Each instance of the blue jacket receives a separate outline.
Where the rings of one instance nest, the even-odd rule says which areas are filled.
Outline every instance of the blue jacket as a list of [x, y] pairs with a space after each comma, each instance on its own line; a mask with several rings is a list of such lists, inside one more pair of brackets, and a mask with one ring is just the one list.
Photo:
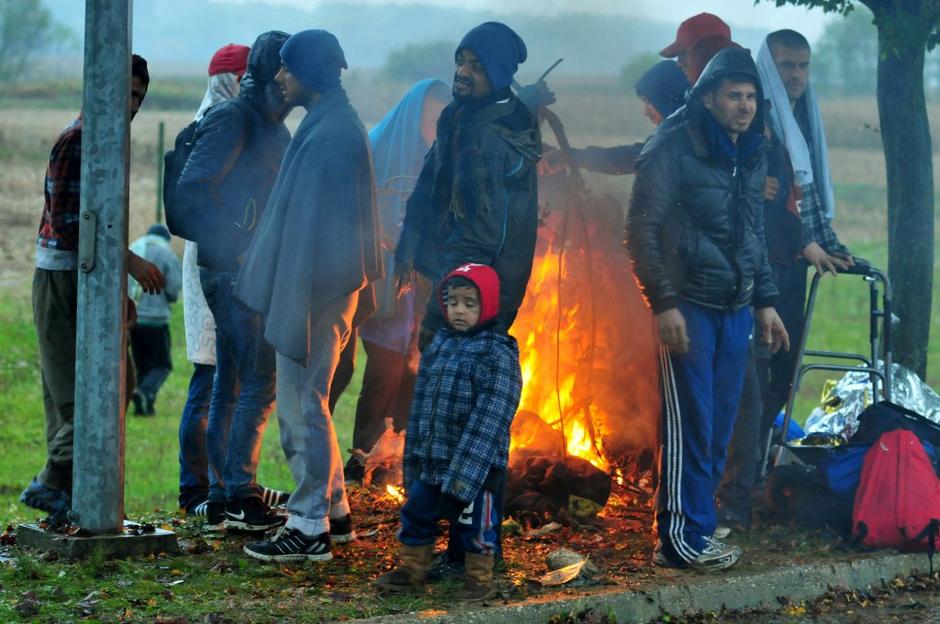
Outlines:
[[474, 499], [493, 469], [505, 469], [508, 462], [511, 425], [520, 401], [522, 385], [518, 346], [514, 338], [494, 329], [463, 333], [443, 327], [422, 355], [407, 429], [404, 456], [404, 483], [407, 487], [417, 479], [429, 484], [441, 486], [441, 490], [467, 504]]
[[243, 80], [239, 96], [212, 107], [199, 124], [195, 145], [180, 176], [177, 193], [185, 204], [185, 212], [197, 220], [198, 238], [198, 264], [202, 267], [219, 271], [237, 271], [262, 215], [290, 138], [289, 132], [280, 117], [270, 111], [269, 85], [253, 83], [248, 75]]

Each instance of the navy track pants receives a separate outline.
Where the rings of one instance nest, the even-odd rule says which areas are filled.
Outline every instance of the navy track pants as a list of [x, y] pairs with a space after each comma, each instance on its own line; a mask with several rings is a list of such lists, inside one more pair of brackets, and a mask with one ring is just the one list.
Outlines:
[[661, 480], [658, 494], [657, 529], [665, 557], [679, 564], [692, 562], [705, 546], [705, 539], [713, 534], [716, 526], [715, 494], [723, 473], [727, 451], [742, 391], [749, 338], [753, 325], [751, 308], [734, 311], [713, 310], [680, 299], [678, 307], [685, 318], [690, 345], [688, 354], [676, 354], [663, 347], [660, 356], [661, 387], [663, 394], [663, 443], [661, 455]]

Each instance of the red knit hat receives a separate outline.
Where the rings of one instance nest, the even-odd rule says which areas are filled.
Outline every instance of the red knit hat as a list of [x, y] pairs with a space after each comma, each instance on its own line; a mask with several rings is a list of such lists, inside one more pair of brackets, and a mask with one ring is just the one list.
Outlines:
[[708, 13], [700, 13], [682, 22], [678, 28], [675, 41], [660, 51], [660, 55], [666, 58], [673, 58], [689, 50], [702, 38], [709, 35], [719, 35], [727, 39], [731, 39], [730, 27], [716, 15]]
[[215, 75], [222, 73], [233, 73], [239, 76], [243, 75], [247, 69], [248, 59], [250, 49], [248, 46], [236, 44], [229, 44], [219, 49], [213, 56], [210, 62], [208, 70], [209, 77]]
[[448, 281], [455, 277], [459, 277], [467, 279], [474, 283], [479, 291], [481, 311], [477, 326], [480, 326], [496, 317], [499, 311], [500, 286], [499, 277], [495, 270], [486, 265], [474, 263], [467, 263], [450, 272], [441, 283], [439, 291], [439, 299], [446, 319], [446, 290]]

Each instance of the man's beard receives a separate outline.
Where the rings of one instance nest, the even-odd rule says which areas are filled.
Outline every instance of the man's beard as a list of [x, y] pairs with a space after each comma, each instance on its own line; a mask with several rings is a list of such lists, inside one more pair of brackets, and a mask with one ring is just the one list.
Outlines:
[[[465, 103], [474, 100], [473, 93], [475, 85], [472, 79], [460, 79], [455, 75], [452, 88], [452, 95], [457, 102]], [[462, 93], [458, 93], [457, 88], [458, 83], [466, 88], [466, 92]]]
[[285, 100], [280, 87], [276, 82], [272, 81], [264, 85], [264, 98], [266, 111], [273, 115], [276, 119], [283, 120], [294, 106], [293, 104], [288, 104]]

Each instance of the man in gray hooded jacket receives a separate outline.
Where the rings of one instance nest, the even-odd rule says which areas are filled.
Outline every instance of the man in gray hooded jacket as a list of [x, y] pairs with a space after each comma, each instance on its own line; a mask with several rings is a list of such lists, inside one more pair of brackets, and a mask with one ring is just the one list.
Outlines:
[[296, 486], [288, 502], [288, 522], [269, 540], [246, 544], [245, 553], [264, 561], [329, 560], [333, 543], [354, 539], [350, 510], [344, 487], [343, 467], [329, 406], [329, 391], [340, 353], [349, 339], [356, 314], [366, 314], [375, 308], [371, 283], [382, 276], [373, 173], [367, 133], [341, 85], [340, 74], [347, 64], [337, 38], [323, 30], [306, 30], [291, 36], [280, 51], [282, 68], [276, 77], [289, 106], [303, 106], [307, 111], [286, 152], [265, 213], [239, 275], [236, 294], [246, 305], [265, 315], [264, 338], [276, 351], [278, 415], [282, 443]]

